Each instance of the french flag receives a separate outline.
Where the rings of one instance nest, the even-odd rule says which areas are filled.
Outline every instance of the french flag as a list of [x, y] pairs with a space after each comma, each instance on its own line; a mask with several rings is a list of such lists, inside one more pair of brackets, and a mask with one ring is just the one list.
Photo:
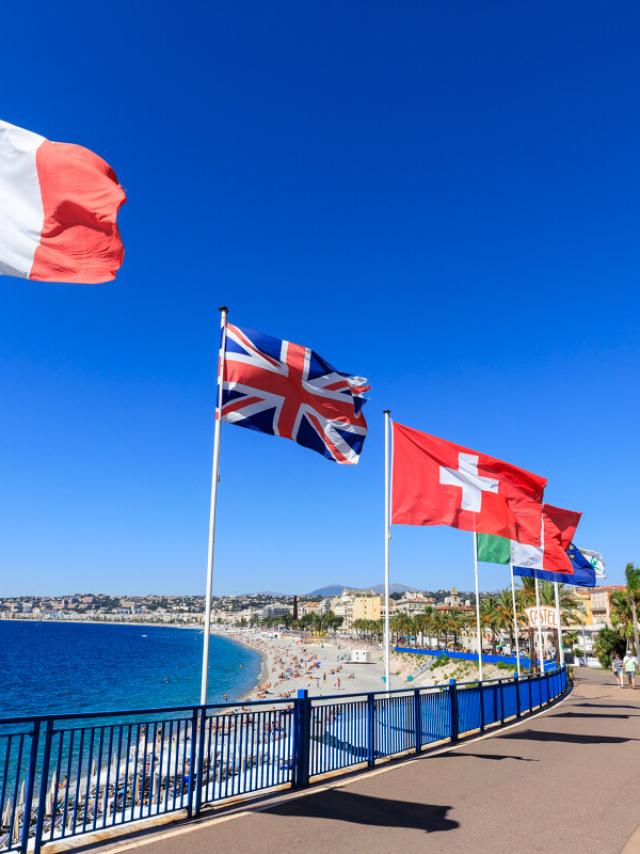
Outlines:
[[574, 568], [568, 553], [581, 517], [581, 513], [560, 508], [544, 503], [542, 510], [541, 545], [537, 547], [511, 541], [511, 562], [516, 573], [516, 568], [521, 568], [535, 570], [546, 570], [547, 572], [573, 574]]
[[32, 280], [92, 284], [111, 281], [123, 262], [124, 249], [117, 225], [117, 212], [127, 198], [112, 168], [95, 153], [79, 145], [51, 142], [38, 134], [0, 121], [0, 275], [16, 276]]

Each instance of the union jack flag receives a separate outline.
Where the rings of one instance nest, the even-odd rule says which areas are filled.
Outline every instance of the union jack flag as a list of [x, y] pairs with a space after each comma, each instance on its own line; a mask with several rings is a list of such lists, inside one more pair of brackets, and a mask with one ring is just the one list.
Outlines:
[[223, 372], [222, 420], [258, 431], [291, 439], [338, 463], [357, 464], [367, 431], [367, 424], [361, 411], [365, 402], [364, 393], [369, 387], [364, 379], [338, 371], [311, 349], [254, 331], [227, 324]]

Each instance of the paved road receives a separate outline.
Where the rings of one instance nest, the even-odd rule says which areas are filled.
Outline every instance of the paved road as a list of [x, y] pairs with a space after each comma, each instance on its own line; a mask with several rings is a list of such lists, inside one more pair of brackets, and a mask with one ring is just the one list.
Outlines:
[[388, 854], [399, 852], [510, 854], [537, 852], [571, 854], [620, 854], [640, 823], [640, 691], [620, 690], [609, 674], [593, 671], [578, 675], [574, 695], [551, 711], [503, 732], [438, 756], [423, 757], [336, 787], [284, 800], [276, 805], [191, 829], [193, 825], [159, 832], [163, 839], [140, 838], [134, 842], [140, 854], [212, 854], [269, 854], [273, 852]]

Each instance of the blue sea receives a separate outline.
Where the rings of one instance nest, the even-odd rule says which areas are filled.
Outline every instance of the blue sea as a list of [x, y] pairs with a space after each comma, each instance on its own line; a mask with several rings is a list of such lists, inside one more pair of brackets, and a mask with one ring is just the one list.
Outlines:
[[[0, 718], [9, 717], [94, 711], [112, 711], [198, 704], [200, 690], [200, 673], [203, 635], [201, 630], [169, 627], [21, 621], [0, 621]], [[211, 635], [208, 702], [222, 701], [226, 693], [230, 700], [238, 699], [259, 682], [261, 659], [257, 652], [223, 637]]]

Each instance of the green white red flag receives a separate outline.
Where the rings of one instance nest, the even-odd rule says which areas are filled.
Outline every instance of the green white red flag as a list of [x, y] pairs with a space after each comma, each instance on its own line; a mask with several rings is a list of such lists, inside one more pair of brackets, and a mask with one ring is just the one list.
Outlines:
[[516, 567], [539, 570], [547, 572], [573, 574], [574, 570], [568, 552], [581, 517], [580, 513], [543, 504], [541, 542], [540, 546], [526, 545], [508, 540], [501, 537], [479, 534], [477, 540], [479, 561], [506, 565], [510, 564]]

